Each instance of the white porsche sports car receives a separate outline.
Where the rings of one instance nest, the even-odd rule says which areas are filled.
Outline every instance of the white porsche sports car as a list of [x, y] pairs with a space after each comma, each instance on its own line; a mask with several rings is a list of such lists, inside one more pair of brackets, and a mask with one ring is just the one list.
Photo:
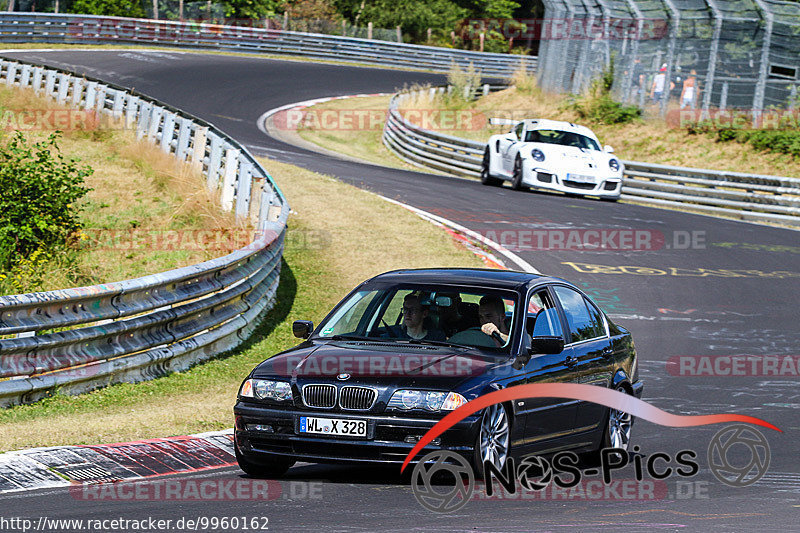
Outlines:
[[529, 188], [557, 191], [569, 194], [596, 196], [603, 199], [614, 200], [619, 199], [624, 166], [614, 155], [610, 145], [601, 149], [598, 139], [590, 129], [567, 122], [542, 119], [528, 119], [518, 122], [501, 121], [514, 126], [510, 133], [491, 136], [483, 157], [481, 176], [482, 184], [499, 186], [504, 181], [510, 181], [513, 189]]

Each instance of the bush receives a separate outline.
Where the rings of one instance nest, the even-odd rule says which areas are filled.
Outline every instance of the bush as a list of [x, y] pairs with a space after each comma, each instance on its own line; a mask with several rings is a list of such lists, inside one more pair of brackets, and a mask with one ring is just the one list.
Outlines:
[[17, 132], [6, 145], [0, 148], [0, 181], [3, 193], [0, 197], [0, 271], [9, 271], [31, 259], [36, 251], [38, 257], [47, 256], [56, 251], [64, 249], [82, 228], [79, 216], [82, 209], [78, 202], [91, 190], [84, 185], [84, 178], [92, 174], [93, 170], [87, 166], [79, 167], [74, 159], [66, 160], [60, 153], [57, 143], [60, 134], [51, 134], [47, 140], [29, 145], [21, 132]]
[[465, 87], [470, 87], [473, 92], [479, 90], [481, 85], [481, 72], [475, 68], [471, 62], [464, 71], [458, 65], [453, 62], [450, 67], [447, 76], [448, 83], [452, 88], [450, 92], [444, 94], [444, 102], [447, 107], [456, 108], [462, 107], [470, 101], [470, 98], [464, 98]]
[[566, 107], [577, 112], [580, 118], [596, 123], [607, 124], [618, 124], [631, 122], [639, 118], [642, 114], [642, 110], [634, 105], [627, 105], [614, 101], [610, 94], [614, 79], [614, 61], [613, 56], [609, 65], [598, 78], [593, 81], [588, 92], [585, 96], [571, 99], [567, 101]]

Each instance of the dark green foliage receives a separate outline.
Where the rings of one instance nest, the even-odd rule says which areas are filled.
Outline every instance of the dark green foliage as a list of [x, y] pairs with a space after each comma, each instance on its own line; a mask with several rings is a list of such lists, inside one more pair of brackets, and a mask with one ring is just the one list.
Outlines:
[[67, 6], [68, 11], [74, 13], [113, 16], [141, 18], [145, 16], [143, 0], [75, 0]]
[[60, 154], [57, 144], [58, 134], [52, 134], [47, 140], [29, 145], [21, 132], [16, 132], [6, 146], [0, 147], [0, 187], [4, 193], [0, 197], [0, 270], [8, 270], [35, 253], [46, 253], [63, 248], [81, 229], [79, 201], [91, 190], [84, 186], [84, 178], [92, 174], [92, 169], [88, 167], [79, 167], [73, 159], [67, 160]]
[[568, 100], [567, 107], [576, 111], [582, 119], [596, 123], [607, 124], [629, 123], [639, 118], [643, 111], [635, 105], [627, 105], [614, 101], [610, 94], [613, 86], [614, 76], [614, 61], [613, 56], [608, 66], [599, 77], [592, 82], [588, 95]]

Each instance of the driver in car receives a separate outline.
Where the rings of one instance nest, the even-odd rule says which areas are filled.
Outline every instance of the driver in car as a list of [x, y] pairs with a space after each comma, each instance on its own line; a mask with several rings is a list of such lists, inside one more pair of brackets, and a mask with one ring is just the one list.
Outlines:
[[505, 321], [505, 305], [500, 297], [488, 295], [481, 298], [479, 308], [479, 316], [481, 324], [481, 331], [492, 338], [495, 343], [498, 347], [504, 346], [508, 340], [509, 336], [509, 331]]

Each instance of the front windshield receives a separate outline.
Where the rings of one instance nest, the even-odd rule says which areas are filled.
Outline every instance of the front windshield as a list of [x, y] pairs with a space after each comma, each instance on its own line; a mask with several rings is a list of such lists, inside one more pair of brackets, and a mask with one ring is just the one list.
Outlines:
[[515, 300], [514, 293], [461, 287], [419, 287], [403, 285], [357, 291], [339, 307], [331, 317], [320, 325], [319, 336], [323, 338], [352, 338], [402, 343], [422, 343], [478, 347], [507, 351], [512, 339], [512, 329]]
[[576, 133], [557, 130], [550, 130], [540, 129], [527, 132], [525, 142], [534, 142], [570, 146], [599, 151], [600, 147], [594, 140], [589, 137]]

